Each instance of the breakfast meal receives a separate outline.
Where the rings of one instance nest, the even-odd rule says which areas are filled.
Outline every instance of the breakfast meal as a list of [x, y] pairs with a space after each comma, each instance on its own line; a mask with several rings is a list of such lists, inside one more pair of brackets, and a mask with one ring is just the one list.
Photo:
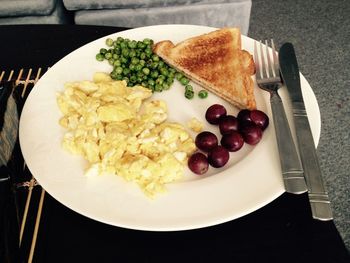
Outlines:
[[57, 103], [63, 115], [59, 122], [66, 131], [63, 137], [62, 147], [70, 153], [81, 155], [88, 161], [89, 165], [85, 174], [89, 176], [104, 174], [116, 174], [129, 181], [137, 183], [147, 196], [153, 197], [156, 193], [165, 192], [165, 184], [182, 179], [188, 158], [196, 149], [194, 142], [190, 135], [180, 123], [166, 122], [167, 116], [167, 105], [162, 100], [146, 100], [152, 95], [152, 91], [141, 86], [127, 87], [126, 81], [119, 81], [111, 79], [107, 73], [96, 73], [91, 81], [81, 81], [66, 83], [64, 91], [57, 96]]
[[[88, 177], [106, 174], [115, 174], [127, 180], [136, 183], [149, 198], [166, 190], [165, 185], [183, 178], [186, 166], [194, 173], [200, 175], [206, 173], [210, 167], [219, 168], [225, 166], [229, 161], [230, 153], [238, 151], [246, 144], [255, 145], [261, 140], [263, 132], [268, 125], [268, 118], [266, 114], [256, 109], [252, 77], [255, 70], [252, 57], [248, 52], [241, 49], [241, 36], [238, 28], [223, 28], [206, 34], [190, 38], [175, 45], [168, 40], [156, 43], [147, 38], [142, 41], [131, 40], [119, 37], [115, 40], [110, 38], [106, 39], [107, 48], [101, 48], [95, 57], [99, 61], [107, 60], [112, 67], [110, 74], [99, 72], [95, 73], [92, 81], [86, 80], [66, 83], [64, 89], [57, 97], [58, 106], [63, 116], [58, 122], [65, 130], [61, 146], [69, 152], [83, 156], [89, 163], [85, 173]], [[176, 80], [183, 85], [185, 98], [194, 99], [195, 91], [190, 83], [191, 79], [205, 89], [197, 91], [197, 97], [201, 99], [208, 97], [208, 91], [212, 92], [240, 109], [237, 116], [230, 115], [222, 104], [214, 104], [209, 107], [203, 117], [210, 125], [216, 125], [221, 135], [220, 139], [213, 132], [205, 131], [203, 122], [193, 117], [184, 125], [173, 122], [167, 122], [167, 104], [161, 100], [150, 100], [153, 93], [168, 90]], [[189, 130], [197, 134], [194, 140], [191, 136]]]
[[156, 43], [153, 47], [153, 51], [167, 63], [206, 89], [241, 109], [255, 109], [256, 105], [253, 81], [251, 77], [255, 71], [254, 61], [251, 55], [246, 51], [241, 49], [241, 36], [239, 28], [224, 28], [206, 34], [187, 39], [175, 45], [171, 41], [166, 40]]

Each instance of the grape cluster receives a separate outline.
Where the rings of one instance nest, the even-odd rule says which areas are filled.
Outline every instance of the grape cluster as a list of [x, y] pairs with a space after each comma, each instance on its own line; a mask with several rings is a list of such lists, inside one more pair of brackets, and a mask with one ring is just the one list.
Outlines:
[[236, 117], [232, 115], [228, 115], [225, 107], [219, 104], [214, 104], [207, 109], [205, 116], [206, 120], [211, 124], [218, 125], [222, 136], [219, 144], [219, 140], [215, 134], [208, 131], [204, 131], [198, 134], [195, 139], [195, 143], [198, 149], [202, 151], [194, 153], [188, 160], [188, 166], [193, 173], [200, 174], [204, 174], [209, 169], [209, 165], [216, 168], [223, 167], [228, 162], [230, 157], [229, 152], [235, 152], [241, 149], [245, 143], [252, 145], [255, 145], [259, 143], [262, 137], [263, 132], [267, 127], [269, 123], [269, 118], [265, 113], [259, 110], [249, 110], [245, 109], [240, 111]]

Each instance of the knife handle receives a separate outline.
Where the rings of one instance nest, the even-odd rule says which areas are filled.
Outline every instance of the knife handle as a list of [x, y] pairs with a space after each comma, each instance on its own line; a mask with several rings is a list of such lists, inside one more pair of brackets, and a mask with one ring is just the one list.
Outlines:
[[276, 91], [271, 93], [270, 102], [272, 111], [279, 154], [280, 161], [285, 188], [286, 192], [295, 194], [299, 194], [303, 193], [307, 191], [305, 180], [301, 163], [299, 159], [295, 145], [292, 136], [287, 118], [285, 112], [282, 101], [280, 97]]
[[297, 138], [299, 150], [304, 170], [305, 177], [308, 188], [309, 188], [308, 193], [311, 209], [312, 214], [315, 219], [327, 221], [333, 219], [329, 198], [324, 186], [315, 146], [308, 119], [306, 111], [303, 105], [295, 105], [293, 112], [295, 126], [298, 127]]

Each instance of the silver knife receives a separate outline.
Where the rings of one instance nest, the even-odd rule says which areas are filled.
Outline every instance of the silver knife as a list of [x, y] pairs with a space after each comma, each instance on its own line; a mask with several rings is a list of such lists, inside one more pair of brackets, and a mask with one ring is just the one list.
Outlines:
[[279, 50], [279, 59], [281, 75], [289, 93], [291, 99], [293, 115], [294, 120], [299, 151], [304, 170], [304, 174], [308, 188], [308, 194], [313, 218], [326, 221], [333, 219], [329, 198], [323, 183], [321, 171], [316, 153], [316, 149], [310, 127], [307, 114], [305, 107], [301, 89], [299, 71], [298, 65], [293, 45], [290, 43], [284, 43]]

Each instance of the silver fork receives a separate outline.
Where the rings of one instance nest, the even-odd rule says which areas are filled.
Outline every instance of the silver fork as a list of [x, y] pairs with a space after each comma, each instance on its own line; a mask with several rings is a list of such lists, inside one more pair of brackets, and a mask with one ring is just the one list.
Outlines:
[[[282, 85], [282, 83], [279, 72], [279, 65], [274, 43], [272, 38], [271, 41], [272, 51], [269, 47], [267, 41], [265, 41], [265, 49], [261, 41], [259, 43], [259, 49], [255, 40], [254, 52], [254, 56], [256, 71], [256, 80], [259, 87], [264, 90], [270, 92], [270, 101], [273, 117], [281, 167], [286, 192], [297, 194], [305, 193], [308, 190], [305, 181], [303, 171], [291, 133], [288, 121], [284, 109], [282, 101], [277, 91]], [[270, 54], [272, 52], [272, 60]]]

